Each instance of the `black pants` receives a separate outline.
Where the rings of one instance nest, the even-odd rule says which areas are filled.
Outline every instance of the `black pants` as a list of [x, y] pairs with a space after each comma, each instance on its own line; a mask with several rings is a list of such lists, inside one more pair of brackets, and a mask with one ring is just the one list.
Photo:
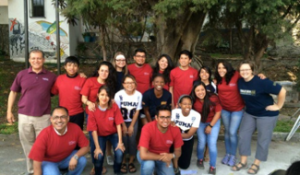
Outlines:
[[82, 130], [83, 130], [84, 118], [84, 113], [82, 112], [83, 113], [76, 114], [72, 116], [70, 116], [70, 118], [69, 122], [71, 122], [77, 124], [81, 129]]
[[182, 150], [181, 156], [179, 158], [178, 162], [178, 166], [183, 169], [187, 169], [190, 165], [193, 149], [194, 141], [194, 136], [191, 140], [185, 141], [184, 142], [184, 143], [181, 150]]

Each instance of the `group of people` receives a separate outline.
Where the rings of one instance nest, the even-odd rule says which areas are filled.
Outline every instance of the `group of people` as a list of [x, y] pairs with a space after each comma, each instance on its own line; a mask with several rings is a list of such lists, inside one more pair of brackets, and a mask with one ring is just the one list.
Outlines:
[[[31, 50], [29, 60], [30, 68], [20, 71], [17, 75], [11, 87], [8, 99], [7, 119], [10, 124], [15, 121], [12, 111], [12, 107], [17, 97], [17, 93], [21, 93], [18, 105], [18, 126], [20, 139], [27, 161], [27, 173], [38, 175], [45, 174], [59, 174], [60, 169], [68, 168], [69, 174], [81, 174], [86, 164], [85, 154], [90, 150], [93, 166], [90, 174], [103, 175], [108, 171], [103, 165], [105, 154], [109, 165], [113, 165], [114, 174], [133, 173], [137, 171], [134, 162], [136, 158], [141, 165], [140, 171], [141, 175], [150, 175], [154, 172], [159, 175], [180, 174], [180, 169], [187, 169], [190, 165], [193, 149], [195, 132], [197, 132], [197, 165], [200, 169], [204, 169], [205, 150], [209, 150], [209, 174], [216, 174], [217, 148], [217, 141], [222, 119], [225, 129], [225, 143], [226, 153], [221, 163], [231, 166], [233, 171], [239, 171], [247, 166], [247, 157], [251, 155], [251, 137], [256, 129], [258, 136], [255, 160], [247, 171], [250, 174], [256, 174], [260, 168], [260, 162], [267, 160], [269, 145], [279, 112], [284, 103], [286, 90], [263, 76], [259, 77], [254, 74], [254, 65], [250, 62], [242, 62], [236, 71], [229, 62], [223, 61], [217, 64], [213, 81], [211, 68], [203, 66], [198, 71], [190, 66], [193, 56], [191, 52], [184, 50], [179, 53], [178, 66], [174, 68], [171, 57], [165, 54], [159, 57], [154, 68], [146, 63], [146, 51], [138, 48], [134, 53], [134, 64], [127, 65], [127, 58], [121, 51], [115, 54], [112, 63], [105, 61], [101, 62], [92, 77], [86, 78], [84, 74], [79, 74], [79, 60], [73, 56], [66, 57], [65, 66], [66, 73], [57, 77], [43, 67], [45, 60], [42, 50]], [[50, 113], [51, 105], [51, 95], [59, 95], [59, 105]], [[89, 135], [89, 141], [82, 132], [85, 118]], [[238, 148], [241, 160], [236, 164], [236, 152]], [[276, 104], [270, 94], [278, 95]], [[112, 149], [114, 153], [114, 160], [112, 160]]]

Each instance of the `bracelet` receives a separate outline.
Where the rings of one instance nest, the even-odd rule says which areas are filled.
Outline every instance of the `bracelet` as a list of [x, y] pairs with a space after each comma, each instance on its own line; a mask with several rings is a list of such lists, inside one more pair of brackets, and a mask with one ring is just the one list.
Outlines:
[[210, 123], [209, 125], [206, 125], [212, 128], [213, 127]]

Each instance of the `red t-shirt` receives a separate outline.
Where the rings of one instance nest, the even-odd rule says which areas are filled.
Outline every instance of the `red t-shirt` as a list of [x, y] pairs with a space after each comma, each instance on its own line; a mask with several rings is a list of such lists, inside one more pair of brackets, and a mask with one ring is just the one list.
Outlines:
[[178, 67], [177, 67], [171, 71], [170, 76], [171, 81], [170, 86], [171, 87], [173, 87], [173, 99], [174, 105], [176, 105], [180, 96], [186, 94], [190, 94], [192, 90], [194, 81], [197, 80], [198, 75], [198, 71], [195, 69], [191, 67], [188, 67], [190, 68], [186, 70], [182, 70]]
[[143, 94], [144, 92], [148, 90], [151, 86], [152, 69], [150, 65], [149, 64], [145, 64], [141, 67], [138, 67], [134, 64], [130, 64], [128, 67], [130, 74], [134, 76], [137, 82], [137, 90]]
[[82, 131], [78, 125], [72, 123], [68, 123], [67, 126], [67, 131], [65, 134], [61, 136], [56, 133], [52, 125], [51, 125], [47, 127], [41, 131], [33, 145], [29, 155], [28, 157], [33, 160], [41, 162], [43, 161], [58, 162], [62, 161], [63, 160], [69, 156], [76, 147], [77, 145], [82, 148], [82, 147], [86, 147], [89, 146], [89, 142]]
[[204, 121], [204, 117], [202, 116], [203, 102], [201, 102], [197, 97], [197, 99], [194, 104], [193, 107], [196, 111], [200, 113], [202, 117], [201, 118], [201, 122], [205, 123], [207, 122], [211, 122], [216, 112], [218, 112], [222, 110], [222, 107], [219, 101], [219, 99], [217, 95], [213, 95], [210, 97], [210, 101], [214, 103], [216, 105], [214, 106], [210, 106], [210, 111], [207, 117], [206, 121]]
[[[88, 78], [85, 82], [80, 92], [81, 95], [87, 96], [89, 101], [94, 102], [92, 103], [96, 102], [97, 98], [97, 95], [99, 88], [103, 85], [105, 84], [101, 84], [97, 81], [97, 77], [90, 77], [92, 78]], [[86, 113], [88, 113], [89, 115], [90, 111], [88, 110], [88, 106], [86, 104]]]
[[69, 112], [69, 115], [72, 116], [83, 112], [83, 110], [80, 92], [86, 79], [82, 77], [78, 76], [71, 78], [70, 78], [65, 74], [57, 77], [56, 81], [51, 90], [51, 93], [55, 95], [59, 94], [59, 105], [67, 108]]
[[124, 122], [123, 117], [117, 104], [115, 103], [113, 103], [112, 108], [109, 109], [105, 111], [101, 111], [97, 105], [95, 112], [90, 112], [88, 119], [88, 123], [87, 128], [88, 131], [97, 131], [98, 136], [107, 136], [112, 134], [117, 133], [117, 128], [116, 126], [123, 123]]
[[162, 133], [158, 128], [157, 125], [157, 121], [155, 120], [145, 125], [142, 129], [140, 138], [138, 148], [143, 147], [147, 148], [149, 152], [156, 153], [156, 154], [165, 153], [169, 153], [170, 148], [174, 143], [174, 148], [178, 148], [182, 146], [183, 142], [180, 130], [178, 127], [169, 125], [168, 129], [166, 133]]
[[221, 105], [222, 105], [223, 109], [227, 110], [228, 111], [239, 111], [243, 109], [244, 107], [244, 103], [241, 96], [239, 92], [237, 83], [240, 76], [238, 71], [236, 71], [234, 75], [231, 79], [228, 85], [226, 83], [225, 78], [223, 78], [220, 84], [217, 84], [218, 93]]

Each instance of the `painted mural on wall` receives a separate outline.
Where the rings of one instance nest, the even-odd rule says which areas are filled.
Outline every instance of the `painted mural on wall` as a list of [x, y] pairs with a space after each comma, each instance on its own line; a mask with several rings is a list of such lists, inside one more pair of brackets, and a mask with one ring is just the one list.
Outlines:
[[[57, 29], [55, 21], [52, 23], [44, 20], [39, 20], [29, 24], [29, 50], [35, 49], [39, 49], [44, 51], [46, 59], [56, 59], [56, 39]], [[19, 58], [25, 56], [25, 43], [24, 36], [25, 38], [24, 26], [16, 19], [10, 19], [9, 33], [10, 47], [10, 54], [11, 58]], [[69, 47], [69, 40], [67, 32], [61, 28], [60, 28], [59, 32], [60, 36], [60, 53], [62, 60], [69, 55], [66, 54]]]

